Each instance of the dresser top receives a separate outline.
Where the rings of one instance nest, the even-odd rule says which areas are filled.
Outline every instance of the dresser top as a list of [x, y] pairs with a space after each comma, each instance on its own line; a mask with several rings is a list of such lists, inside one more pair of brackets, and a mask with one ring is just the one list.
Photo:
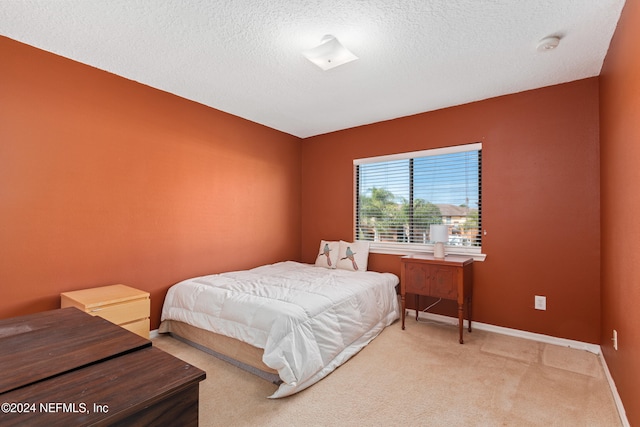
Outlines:
[[66, 372], [71, 370], [138, 349], [151, 346], [151, 341], [125, 330], [102, 318], [89, 315], [73, 307], [69, 307], [35, 314], [0, 320], [0, 363], [3, 373], [0, 377], [0, 394], [16, 388], [25, 386]]
[[87, 308], [113, 304], [134, 299], [149, 298], [150, 293], [120, 284], [112, 285], [67, 292], [62, 293], [61, 296], [65, 297], [83, 304]]
[[464, 266], [473, 263], [473, 258], [469, 256], [453, 255], [446, 255], [444, 259], [436, 258], [431, 254], [414, 254], [402, 257], [402, 261], [407, 261], [412, 260], [420, 262], [431, 263], [443, 265], [447, 265]]

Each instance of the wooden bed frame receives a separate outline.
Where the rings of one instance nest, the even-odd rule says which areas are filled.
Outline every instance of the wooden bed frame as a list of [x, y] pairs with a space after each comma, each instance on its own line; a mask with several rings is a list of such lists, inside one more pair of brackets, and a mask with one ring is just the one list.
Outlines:
[[161, 324], [158, 330], [159, 333], [168, 333], [175, 338], [254, 374], [275, 384], [279, 384], [282, 382], [277, 371], [269, 367], [262, 362], [263, 350], [236, 339], [205, 330], [185, 323], [173, 320], [165, 320]]

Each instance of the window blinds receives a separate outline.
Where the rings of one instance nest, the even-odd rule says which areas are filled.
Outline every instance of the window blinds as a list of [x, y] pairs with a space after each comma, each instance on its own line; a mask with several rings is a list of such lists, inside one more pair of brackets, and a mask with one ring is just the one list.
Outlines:
[[447, 224], [449, 232], [449, 245], [481, 247], [481, 144], [474, 144], [388, 156], [355, 160], [357, 186], [355, 232], [356, 239], [391, 243], [430, 244], [429, 224]]

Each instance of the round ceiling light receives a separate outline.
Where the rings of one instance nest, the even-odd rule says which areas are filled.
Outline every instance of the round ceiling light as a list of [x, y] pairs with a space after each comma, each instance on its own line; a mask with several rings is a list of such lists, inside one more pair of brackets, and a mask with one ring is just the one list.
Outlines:
[[560, 41], [560, 37], [556, 36], [551, 36], [543, 39], [538, 43], [537, 50], [541, 52], [549, 51], [554, 49], [558, 46]]

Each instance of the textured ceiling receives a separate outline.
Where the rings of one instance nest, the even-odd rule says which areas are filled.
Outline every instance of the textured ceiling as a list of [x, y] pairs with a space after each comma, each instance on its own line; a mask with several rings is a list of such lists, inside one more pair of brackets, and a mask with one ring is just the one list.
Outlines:
[[[282, 131], [300, 138], [598, 75], [622, 10], [625, 0], [152, 0], [0, 0], [0, 34], [8, 37]], [[323, 72], [300, 53], [317, 45], [325, 34], [332, 34], [361, 59]], [[536, 51], [537, 42], [549, 35], [562, 36], [559, 48], [546, 52]]]

